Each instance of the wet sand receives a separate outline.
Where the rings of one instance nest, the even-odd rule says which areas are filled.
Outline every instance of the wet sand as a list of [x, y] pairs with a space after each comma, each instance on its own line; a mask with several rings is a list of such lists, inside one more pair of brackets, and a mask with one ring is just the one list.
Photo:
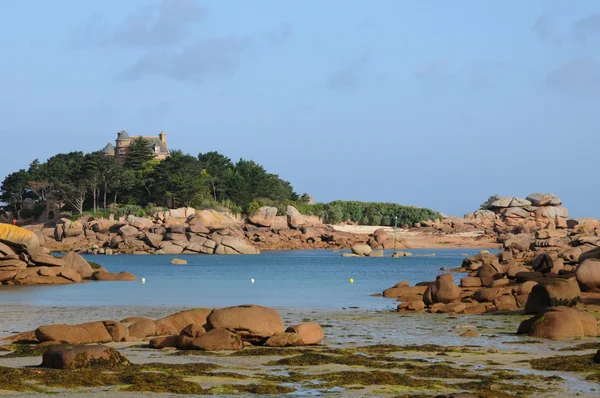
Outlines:
[[[463, 390], [450, 388], [447, 383], [461, 381], [423, 371], [429, 367], [432, 371], [438, 364], [449, 365], [455, 372], [465, 372], [470, 381], [474, 375], [502, 375], [506, 372], [515, 377], [507, 383], [539, 389], [530, 396], [600, 396], [600, 385], [594, 381], [584, 381], [586, 373], [579, 373], [533, 370], [528, 360], [560, 355], [589, 354], [596, 350], [571, 351], [567, 350], [583, 343], [597, 342], [597, 338], [555, 342], [538, 340], [514, 334], [520, 321], [528, 316], [490, 314], [478, 316], [454, 316], [438, 314], [403, 314], [386, 311], [376, 312], [355, 308], [335, 310], [286, 308], [278, 308], [286, 325], [309, 320], [319, 322], [324, 328], [326, 336], [322, 346], [317, 348], [271, 349], [275, 355], [251, 355], [256, 348], [241, 350], [245, 354], [186, 352], [190, 355], [175, 355], [173, 350], [157, 350], [141, 347], [139, 343], [109, 343], [125, 355], [135, 364], [161, 363], [176, 364], [210, 363], [222, 367], [210, 374], [185, 378], [185, 380], [198, 383], [205, 389], [223, 386], [257, 384], [274, 381], [295, 391], [295, 395], [325, 394], [332, 397], [369, 396], [435, 395]], [[110, 319], [119, 320], [129, 316], [161, 317], [186, 308], [165, 307], [157, 308], [127, 306], [105, 307], [53, 307], [10, 305], [2, 305], [0, 336], [31, 330], [44, 324], [55, 323], [74, 324], [89, 321]], [[368, 364], [322, 363], [314, 365], [296, 365], [277, 362], [289, 358], [293, 361], [299, 353], [298, 349], [310, 355], [315, 353], [335, 358], [381, 360], [379, 372], [391, 372], [396, 375], [418, 370], [416, 378], [437, 383], [433, 386], [371, 385], [367, 382], [357, 386], [327, 384], [323, 379], [332, 374], [371, 374], [373, 367]], [[103, 396], [141, 396], [146, 394], [134, 392], [118, 392], [118, 387], [77, 388], [66, 390], [56, 387], [46, 388], [42, 391], [71, 396], [87, 395], [90, 391]], [[27, 357], [3, 359], [0, 351], [0, 366], [9, 367], [35, 366], [41, 363], [41, 357]], [[472, 338], [458, 337], [467, 329], [477, 330], [481, 336]], [[505, 381], [499, 379], [497, 388], [506, 389]], [[485, 396], [503, 396], [493, 392], [494, 385]], [[35, 396], [41, 393], [20, 393], [20, 396]], [[219, 396], [228, 395], [226, 388]], [[173, 396], [167, 393], [156, 396]]]
[[[398, 229], [396, 235], [399, 249], [442, 248], [473, 248], [488, 249], [499, 248], [502, 246], [484, 235], [482, 231], [447, 234], [421, 232]], [[393, 227], [349, 225], [339, 226], [335, 225], [331, 225], [336, 231], [358, 234], [368, 235], [379, 229], [383, 229], [387, 231], [388, 235], [393, 236], [394, 231]]]

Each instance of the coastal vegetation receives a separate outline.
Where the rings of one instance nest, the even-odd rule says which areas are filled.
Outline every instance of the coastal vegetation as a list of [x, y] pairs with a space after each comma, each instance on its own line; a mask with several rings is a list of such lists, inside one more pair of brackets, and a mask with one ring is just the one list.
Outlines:
[[277, 207], [280, 215], [285, 214], [287, 205], [295, 206], [301, 214], [319, 216], [329, 223], [349, 222], [366, 225], [393, 226], [396, 219], [400, 225], [441, 218], [440, 214], [431, 210], [398, 204], [351, 201], [336, 201], [326, 204], [313, 202], [308, 194], [296, 194], [291, 184], [252, 160], [241, 159], [236, 162], [217, 152], [200, 153], [196, 156], [184, 153], [180, 150], [172, 150], [165, 160], [156, 159], [147, 141], [141, 137], [133, 140], [124, 159], [108, 156], [102, 151], [89, 153], [75, 152], [56, 154], [43, 163], [36, 159], [27, 168], [11, 173], [2, 182], [0, 199], [8, 205], [7, 210], [16, 211], [21, 218], [37, 219], [43, 212], [48, 199], [59, 203], [62, 210], [60, 216], [69, 218], [82, 215], [107, 216], [109, 212], [119, 216], [132, 214], [138, 216], [150, 215], [165, 208], [192, 207], [199, 209], [212, 209], [240, 214], [252, 214], [263, 206]]

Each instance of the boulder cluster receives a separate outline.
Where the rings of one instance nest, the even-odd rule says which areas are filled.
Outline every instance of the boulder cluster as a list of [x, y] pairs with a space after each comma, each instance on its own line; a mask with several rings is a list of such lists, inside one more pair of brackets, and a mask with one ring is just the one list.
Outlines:
[[139, 317], [131, 317], [119, 321], [109, 320], [84, 323], [76, 325], [53, 324], [39, 327], [33, 332], [26, 332], [12, 337], [13, 340], [33, 340], [45, 345], [80, 344], [97, 344], [115, 342], [149, 341], [150, 348], [175, 348], [181, 350], [203, 350], [207, 351], [240, 350], [247, 346], [256, 345], [272, 347], [299, 346], [320, 344], [324, 337], [323, 329], [318, 323], [308, 322], [290, 326], [286, 329], [278, 312], [274, 309], [256, 305], [241, 305], [213, 310], [202, 308], [182, 311], [157, 320]]
[[308, 248], [347, 247], [357, 242], [365, 241], [366, 237], [339, 232], [323, 224], [318, 217], [301, 215], [295, 207], [288, 206], [286, 216], [277, 216], [278, 208], [265, 206], [260, 208], [246, 220], [234, 215], [213, 210], [196, 210], [192, 208], [183, 208], [157, 213], [152, 217], [139, 217], [132, 215], [118, 219], [99, 219], [83, 218], [74, 222], [63, 218], [53, 227], [43, 228], [38, 232], [45, 245], [55, 250], [80, 250], [87, 253], [108, 255], [117, 253], [142, 254], [259, 254], [261, 249], [275, 250]]
[[[598, 336], [598, 324], [593, 316], [583, 310], [586, 297], [596, 297], [600, 290], [600, 227], [594, 223], [571, 220], [561, 220], [562, 216], [546, 219], [539, 216], [535, 222], [547, 221], [543, 228], [531, 231], [540, 224], [532, 224], [532, 229], [523, 229], [514, 233], [498, 233], [498, 240], [502, 242], [504, 251], [497, 254], [491, 254], [485, 250], [464, 260], [461, 267], [452, 271], [469, 273], [456, 284], [453, 274], [439, 275], [435, 281], [422, 282], [412, 287], [405, 280], [382, 292], [384, 297], [395, 298], [399, 301], [398, 312], [424, 311], [435, 313], [479, 314], [488, 312], [521, 310], [535, 316], [521, 325], [519, 332], [538, 337], [554, 339], [568, 337]], [[561, 201], [554, 196], [542, 197], [531, 195], [527, 200], [541, 208], [559, 207]], [[516, 198], [508, 199], [499, 198], [488, 205], [498, 209], [505, 205], [511, 205]], [[502, 207], [502, 209], [510, 209], [515, 207]]]
[[56, 257], [50, 254], [47, 248], [40, 246], [38, 235], [28, 230], [8, 224], [0, 224], [0, 284], [7, 285], [69, 284], [81, 282], [85, 280], [136, 280], [135, 276], [127, 272], [123, 272], [118, 274], [112, 273], [101, 267], [95, 269], [80, 255], [74, 252], [69, 252], [63, 257]]
[[471, 214], [466, 214], [465, 219], [476, 221], [493, 226], [494, 230], [520, 228], [539, 229], [552, 222], [561, 227], [567, 227], [567, 222], [569, 215], [568, 209], [562, 206], [562, 202], [555, 194], [534, 193], [525, 198], [495, 195], [490, 197], [487, 201], [482, 204], [480, 209]]

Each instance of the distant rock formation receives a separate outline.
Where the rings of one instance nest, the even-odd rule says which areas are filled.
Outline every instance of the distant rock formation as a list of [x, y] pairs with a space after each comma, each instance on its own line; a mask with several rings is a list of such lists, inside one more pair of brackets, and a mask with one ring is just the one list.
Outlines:
[[75, 222], [62, 218], [54, 228], [43, 228], [37, 231], [40, 238], [49, 249], [60, 251], [74, 250], [94, 254], [112, 254], [116, 253], [137, 254], [259, 254], [261, 250], [278, 250], [324, 248], [343, 248], [366, 242], [369, 236], [340, 232], [322, 223], [318, 217], [302, 215], [294, 206], [287, 206], [286, 215], [277, 216], [278, 208], [265, 206], [260, 208], [246, 220], [232, 214], [210, 210], [196, 210], [192, 208], [180, 208], [157, 213], [152, 217], [137, 217], [130, 215], [119, 220], [93, 219], [83, 218]]
[[551, 223], [559, 227], [566, 227], [566, 223], [569, 216], [568, 209], [561, 206], [562, 202], [556, 195], [552, 194], [535, 193], [528, 196], [525, 199], [517, 197], [493, 195], [487, 201], [482, 204], [480, 209], [471, 214], [466, 214], [465, 219], [472, 220], [479, 220], [484, 223], [493, 223], [496, 227], [521, 228], [540, 229]]

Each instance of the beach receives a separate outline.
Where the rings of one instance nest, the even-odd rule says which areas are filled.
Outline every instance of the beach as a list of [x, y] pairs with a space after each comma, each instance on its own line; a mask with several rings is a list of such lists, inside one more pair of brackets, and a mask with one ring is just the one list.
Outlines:
[[[549, 357], [592, 354], [594, 349], [580, 350], [581, 345], [597, 343], [595, 338], [561, 342], [550, 342], [514, 335], [514, 331], [524, 317], [511, 315], [463, 316], [420, 314], [406, 315], [388, 311], [366, 311], [362, 309], [318, 310], [295, 308], [278, 308], [286, 325], [309, 319], [324, 325], [325, 339], [322, 346], [273, 349], [273, 355], [264, 352], [267, 348], [248, 348], [238, 353], [185, 352], [181, 356], [171, 349], [158, 350], [147, 348], [144, 342], [108, 343], [126, 356], [133, 363], [139, 365], [153, 363], [172, 364], [213, 364], [219, 367], [201, 376], [186, 377], [185, 380], [200, 384], [204, 390], [227, 385], [223, 395], [235, 390], [235, 385], [280, 385], [295, 389], [294, 394], [325, 394], [329, 396], [380, 396], [425, 395], [451, 393], [461, 389], [448, 387], [453, 383], [487, 381], [477, 388], [487, 396], [503, 396], [512, 389], [536, 396], [597, 396], [597, 382], [584, 380], [586, 374], [535, 370], [529, 361]], [[119, 319], [130, 316], [160, 317], [184, 309], [180, 307], [151, 308], [142, 306], [80, 307], [52, 307], [3, 304], [2, 335], [26, 331], [45, 324], [56, 322], [71, 324], [104, 319]], [[356, 385], [344, 380], [335, 388], [319, 386], [318, 379], [326, 380], [333, 373], [353, 372], [359, 381], [362, 376], [382, 375], [375, 373], [410, 374], [433, 383], [434, 387], [371, 384], [368, 378]], [[103, 396], [141, 396], [136, 392], [119, 392], [119, 386], [81, 387], [73, 388], [48, 387], [35, 394], [27, 393], [21, 397], [46, 393], [75, 396], [93, 393]], [[0, 366], [7, 367], [35, 366], [40, 364], [41, 356], [4, 359], [0, 355]], [[481, 337], [459, 337], [465, 330], [476, 330]], [[285, 377], [278, 379], [277, 375], [297, 375], [285, 383]], [[310, 362], [318, 358], [330, 363]], [[306, 379], [297, 374], [312, 375]]]

